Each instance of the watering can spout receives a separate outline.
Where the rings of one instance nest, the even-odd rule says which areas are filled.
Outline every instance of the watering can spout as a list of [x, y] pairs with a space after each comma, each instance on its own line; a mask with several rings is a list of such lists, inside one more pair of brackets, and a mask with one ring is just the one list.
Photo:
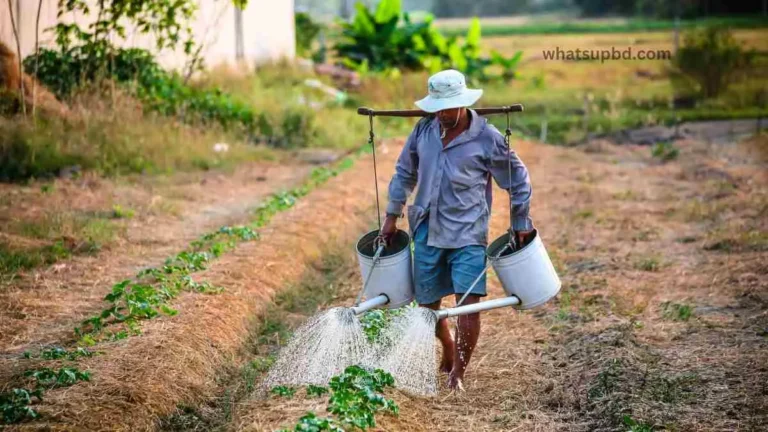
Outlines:
[[503, 307], [519, 305], [521, 300], [515, 296], [501, 298], [452, 308], [436, 310], [435, 313], [438, 319], [442, 319], [455, 316], [471, 314]]
[[381, 294], [377, 296], [358, 304], [358, 305], [351, 308], [355, 314], [355, 315], [359, 315], [367, 311], [384, 305], [389, 302], [389, 298], [385, 294]]

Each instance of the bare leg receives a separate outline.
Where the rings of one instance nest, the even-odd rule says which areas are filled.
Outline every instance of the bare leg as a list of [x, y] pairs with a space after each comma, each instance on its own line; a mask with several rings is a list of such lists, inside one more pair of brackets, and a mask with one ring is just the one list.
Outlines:
[[[440, 371], [446, 373], [450, 373], [454, 366], [454, 360], [455, 346], [448, 324], [447, 319], [442, 319], [437, 322], [436, 331], [436, 335], [442, 345], [442, 358], [440, 366]], [[438, 310], [441, 305], [441, 300], [430, 304], [420, 305], [420, 306], [434, 310]]]
[[[480, 329], [480, 313], [458, 316], [457, 323], [455, 350], [455, 361], [448, 380], [448, 387], [452, 389], [461, 389], [464, 375], [479, 337]], [[476, 303], [480, 301], [480, 296], [473, 295], [469, 295], [463, 304], [466, 305]], [[456, 302], [460, 299], [461, 295], [456, 295]]]

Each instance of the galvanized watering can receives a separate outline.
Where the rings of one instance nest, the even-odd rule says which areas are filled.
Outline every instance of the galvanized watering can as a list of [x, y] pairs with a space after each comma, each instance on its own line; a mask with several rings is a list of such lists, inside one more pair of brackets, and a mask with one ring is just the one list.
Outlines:
[[[561, 287], [561, 282], [539, 236], [538, 231], [534, 230], [532, 241], [518, 250], [516, 250], [508, 232], [498, 238], [487, 247], [486, 252], [489, 263], [494, 269], [508, 297], [461, 306], [467, 295], [471, 293], [471, 288], [458, 303], [456, 307], [435, 311], [439, 319], [448, 317], [473, 313], [508, 306], [513, 306], [519, 309], [529, 309], [542, 305], [557, 295]], [[479, 275], [472, 287], [481, 279]]]
[[[406, 231], [399, 230], [387, 246], [378, 243], [379, 231], [375, 230], [366, 234], [359, 239], [356, 246], [358, 261], [362, 277], [365, 282], [354, 308], [357, 314], [376, 307], [399, 308], [408, 304], [414, 299], [414, 291], [411, 260], [410, 237]], [[366, 299], [362, 304], [359, 301], [363, 295]]]

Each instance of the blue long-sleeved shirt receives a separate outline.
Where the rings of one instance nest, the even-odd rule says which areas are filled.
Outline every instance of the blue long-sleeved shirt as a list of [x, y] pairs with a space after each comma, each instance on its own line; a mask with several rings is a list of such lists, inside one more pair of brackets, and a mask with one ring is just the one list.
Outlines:
[[[471, 117], [470, 127], [443, 148], [440, 136], [439, 121], [434, 117], [427, 117], [418, 123], [409, 137], [396, 164], [396, 172], [389, 185], [389, 201], [386, 212], [390, 215], [400, 215], [411, 192], [416, 188], [416, 195], [413, 204], [408, 206], [407, 215], [412, 236], [418, 224], [429, 217], [428, 245], [443, 248], [458, 248], [470, 245], [487, 245], [488, 228], [492, 198], [491, 176], [500, 187], [511, 193], [512, 228], [517, 231], [534, 229], [529, 213], [532, 190], [527, 169], [514, 151], [509, 151], [501, 133], [484, 118], [469, 109]], [[508, 161], [512, 162], [511, 179], [508, 170]]]

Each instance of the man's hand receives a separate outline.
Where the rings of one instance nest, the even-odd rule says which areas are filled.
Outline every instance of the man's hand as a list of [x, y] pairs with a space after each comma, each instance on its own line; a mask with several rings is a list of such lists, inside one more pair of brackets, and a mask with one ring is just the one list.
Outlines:
[[384, 225], [382, 226], [380, 234], [384, 239], [389, 246], [393, 237], [397, 231], [397, 216], [393, 215], [387, 215]]
[[530, 231], [517, 231], [515, 232], [516, 236], [517, 248], [521, 248], [526, 245], [530, 241], [533, 239], [533, 230], [528, 230]]

